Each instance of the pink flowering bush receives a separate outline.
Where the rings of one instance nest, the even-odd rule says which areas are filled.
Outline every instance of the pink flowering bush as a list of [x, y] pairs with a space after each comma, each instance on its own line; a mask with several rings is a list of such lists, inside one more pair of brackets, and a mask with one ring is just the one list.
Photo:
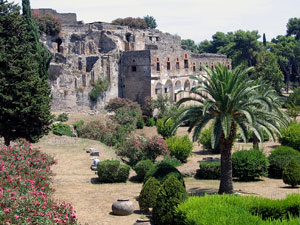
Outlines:
[[127, 158], [130, 165], [134, 165], [141, 160], [144, 160], [149, 159], [153, 161], [160, 155], [165, 155], [169, 154], [167, 145], [164, 139], [158, 137], [154, 137], [150, 139], [140, 136], [136, 137], [134, 136], [130, 136], [128, 137], [127, 137], [124, 143], [121, 147], [118, 148], [117, 153], [119, 156]]
[[8, 147], [0, 143], [0, 221], [7, 225], [12, 224], [78, 224], [75, 213], [71, 205], [66, 203], [57, 203], [51, 198], [51, 194], [55, 191], [50, 187], [52, 173], [50, 166], [55, 163], [54, 159], [46, 154], [38, 150], [32, 148], [30, 144], [24, 140], [20, 140], [15, 144]]

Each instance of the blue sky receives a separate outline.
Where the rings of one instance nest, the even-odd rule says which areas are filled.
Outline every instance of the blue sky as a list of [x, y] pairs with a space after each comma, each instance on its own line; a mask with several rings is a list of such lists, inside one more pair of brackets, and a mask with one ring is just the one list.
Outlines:
[[[152, 15], [156, 20], [158, 24], [158, 29], [173, 34], [178, 34], [184, 39], [191, 39], [197, 42], [202, 41], [206, 39], [210, 40], [212, 35], [218, 31], [224, 32], [235, 31], [239, 29], [246, 30], [258, 30], [260, 34], [266, 33], [267, 41], [276, 36], [285, 34], [288, 19], [294, 17], [300, 17], [300, 0], [199, 0], [104, 0], [86, 0], [82, 1], [66, 0], [31, 0], [31, 8], [52, 8], [60, 12], [73, 12], [77, 14], [77, 19], [86, 22], [102, 21], [109, 22], [117, 18], [132, 17], [142, 17], [146, 15]], [[15, 3], [21, 3], [21, 0], [16, 0]]]

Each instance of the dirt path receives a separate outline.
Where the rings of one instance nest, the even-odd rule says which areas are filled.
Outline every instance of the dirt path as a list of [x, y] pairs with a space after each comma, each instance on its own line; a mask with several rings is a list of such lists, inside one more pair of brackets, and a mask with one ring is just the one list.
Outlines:
[[[83, 224], [87, 223], [91, 225], [113, 225], [117, 224], [124, 225], [132, 225], [140, 216], [139, 211], [129, 216], [122, 217], [111, 215], [111, 204], [119, 198], [127, 198], [134, 202], [135, 209], [138, 209], [138, 204], [135, 198], [139, 195], [142, 185], [130, 182], [118, 184], [97, 184], [97, 175], [89, 169], [92, 162], [89, 155], [85, 151], [92, 147], [100, 150], [100, 160], [113, 159], [117, 159], [114, 150], [96, 141], [84, 139], [65, 137], [61, 137], [49, 135], [34, 145], [40, 147], [44, 151], [54, 156], [58, 161], [56, 165], [52, 167], [55, 174], [53, 178], [54, 183], [53, 186], [56, 189], [55, 198], [61, 201], [71, 202], [76, 210], [79, 221]], [[264, 178], [263, 180], [256, 182], [234, 182], [235, 191], [246, 194], [268, 197], [269, 198], [283, 198], [290, 193], [299, 193], [299, 189], [295, 189], [287, 188], [285, 184], [280, 180]], [[193, 195], [201, 195], [207, 193], [214, 193], [218, 191], [219, 181], [215, 180], [197, 180], [193, 178], [185, 178], [187, 191]], [[198, 161], [210, 155], [203, 155], [201, 147], [196, 144], [193, 155], [189, 158], [188, 163], [182, 166], [181, 171], [195, 171], [199, 166]], [[276, 143], [265, 143], [267, 151], [271, 150]], [[238, 144], [234, 147], [240, 149], [242, 148], [251, 147], [251, 144], [241, 145]], [[147, 129], [139, 132], [146, 132], [151, 135], [156, 130]], [[218, 155], [213, 156], [218, 158]]]

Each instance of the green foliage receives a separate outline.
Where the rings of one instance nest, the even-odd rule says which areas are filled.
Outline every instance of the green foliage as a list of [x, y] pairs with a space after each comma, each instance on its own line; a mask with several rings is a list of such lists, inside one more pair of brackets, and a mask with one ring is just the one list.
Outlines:
[[177, 167], [181, 165], [182, 164], [181, 161], [180, 161], [177, 159], [173, 157], [166, 155], [165, 155], [162, 162], [170, 165], [174, 167]]
[[278, 60], [275, 54], [269, 51], [263, 51], [257, 54], [257, 63], [255, 67], [254, 73], [252, 74], [252, 78], [254, 79], [258, 79], [260, 78], [268, 83], [273, 86], [277, 93], [281, 93], [281, 89], [282, 89], [284, 85], [283, 80], [284, 82], [284, 76], [280, 69], [280, 67], [278, 63]]
[[166, 140], [167, 145], [170, 152], [171, 156], [175, 156], [174, 157], [182, 162], [186, 162], [187, 158], [191, 155], [193, 147], [193, 143], [190, 140], [187, 134], [186, 136], [178, 137], [179, 136], [170, 137], [167, 139]]
[[144, 119], [141, 117], [139, 117], [136, 123], [137, 130], [138, 129], [143, 129], [144, 125], [145, 127]]
[[282, 176], [283, 182], [292, 186], [293, 187], [295, 187], [300, 184], [300, 165], [298, 161], [294, 159], [291, 159], [291, 160], [287, 165], [283, 171]]
[[261, 176], [267, 176], [268, 170], [268, 162], [267, 158], [263, 153], [261, 150], [253, 149], [249, 150], [245, 150], [234, 152], [232, 156], [232, 161], [233, 175], [234, 177], [238, 177], [240, 180], [247, 181], [255, 180]]
[[68, 120], [68, 114], [64, 113], [60, 114], [59, 114], [56, 120], [58, 121], [65, 122]]
[[89, 95], [90, 99], [94, 102], [97, 102], [100, 96], [106, 92], [110, 86], [110, 83], [108, 79], [98, 79], [93, 85], [93, 87], [89, 93]]
[[53, 123], [52, 130], [53, 134], [60, 136], [64, 135], [72, 137], [73, 135], [72, 129], [71, 129], [69, 125], [65, 124], [58, 123], [54, 124]]
[[161, 186], [160, 182], [156, 179], [152, 177], [152, 178], [149, 179], [143, 186], [138, 199], [140, 209], [144, 211], [148, 211], [149, 209], [154, 207], [159, 190]]
[[113, 25], [128, 26], [132, 28], [141, 29], [146, 29], [148, 26], [145, 20], [141, 18], [137, 17], [139, 18], [125, 17], [127, 18], [120, 18], [116, 19], [111, 22]]
[[300, 106], [300, 87], [297, 88], [293, 90], [295, 91], [289, 95], [287, 99], [287, 105], [296, 106]]
[[114, 113], [116, 114], [112, 116], [111, 119], [127, 129], [128, 130], [132, 131], [136, 129], [137, 127], [137, 123], [141, 117], [140, 114], [140, 112], [136, 111], [126, 108], [120, 108]]
[[157, 195], [156, 201], [152, 212], [152, 219], [155, 225], [173, 225], [175, 224], [175, 220], [174, 215], [175, 207], [180, 203], [181, 203], [187, 199], [188, 195], [182, 183], [174, 176], [169, 176], [163, 183]]
[[227, 224], [234, 225], [250, 225], [254, 224], [259, 225], [295, 225], [300, 223], [299, 213], [300, 207], [300, 195], [294, 195], [296, 194], [287, 196], [284, 200], [274, 200], [260, 197], [246, 196], [222, 195], [206, 195], [203, 197], [191, 197], [186, 201], [178, 205], [175, 211], [175, 219], [179, 225], [187, 224], [190, 225], [198, 224], [196, 225], [223, 225]]
[[184, 184], [184, 182], [182, 174], [173, 166], [167, 163], [163, 162], [155, 164], [147, 173], [144, 179], [144, 183], [146, 183], [149, 178], [153, 177], [155, 178], [162, 183], [170, 176], [174, 176], [180, 181]]
[[280, 138], [279, 136], [279, 141], [282, 145], [291, 147], [299, 151], [300, 151], [300, 123], [295, 122], [297, 121], [292, 121], [286, 129], [283, 128], [281, 132], [282, 134]]
[[294, 18], [290, 18], [287, 24], [287, 35], [294, 35], [296, 39], [296, 40], [300, 40], [300, 18], [296, 18], [296, 17]]
[[84, 124], [84, 121], [82, 120], [78, 121], [76, 121], [73, 125], [74, 128], [77, 132], [80, 131]]
[[144, 19], [147, 25], [147, 28], [154, 29], [158, 26], [157, 25], [155, 18], [152, 16], [146, 15], [148, 16], [144, 16]]
[[[249, 130], [248, 133], [248, 139], [245, 141], [250, 142], [252, 142], [253, 141], [254, 133], [252, 130]], [[263, 135], [263, 142], [271, 140], [270, 139], [270, 138], [265, 130], [262, 131]], [[243, 141], [243, 140], [240, 133], [237, 134], [237, 138], [239, 141]]]
[[210, 128], [204, 129], [202, 130], [199, 138], [198, 139], [198, 144], [202, 144], [204, 148], [211, 152], [211, 153], [216, 154], [220, 154], [220, 149], [218, 143], [213, 149], [212, 146], [212, 139], [211, 141], [212, 135], [212, 126], [208, 127]]
[[221, 169], [220, 162], [213, 162], [215, 161], [209, 162], [210, 161], [206, 162], [200, 162], [200, 169], [197, 170], [196, 177], [200, 179], [220, 179]]
[[300, 112], [300, 105], [297, 106], [288, 104], [287, 107], [287, 111], [286, 111], [289, 117], [294, 118], [292, 119], [296, 120], [296, 117], [299, 116]]
[[165, 138], [171, 137], [173, 135], [172, 132], [172, 128], [174, 124], [174, 123], [173, 119], [169, 119], [166, 117], [165, 117], [161, 119], [158, 119], [156, 124], [157, 128], [157, 132]]
[[115, 160], [108, 160], [100, 162], [99, 162], [97, 166], [98, 172], [99, 181], [102, 183], [111, 183], [126, 182], [129, 176], [130, 167], [127, 165], [121, 165], [119, 161]]
[[59, 21], [55, 18], [52, 16], [48, 14], [42, 16], [34, 15], [33, 14], [33, 19], [35, 23], [39, 29], [40, 33], [45, 33], [45, 34], [54, 36], [59, 34], [61, 30], [61, 25]]
[[148, 127], [152, 127], [155, 126], [155, 122], [154, 118], [147, 118], [145, 125]]
[[146, 174], [154, 165], [154, 163], [150, 160], [142, 160], [138, 162], [134, 167], [135, 173], [136, 171], [137, 177], [136, 175], [137, 181], [138, 181], [142, 182], [144, 179]]
[[181, 45], [184, 46], [185, 46], [191, 51], [197, 53], [198, 51], [198, 50], [197, 46], [193, 40], [189, 39], [182, 39], [181, 41]]
[[14, 4], [3, 0], [0, 5], [0, 72], [0, 136], [4, 137], [6, 145], [10, 143], [10, 141], [21, 137], [25, 138], [31, 142], [36, 141], [41, 137], [49, 132], [52, 116], [50, 112], [51, 90], [48, 80], [48, 72], [51, 56], [43, 44], [39, 42], [39, 34], [37, 28], [31, 18], [31, 11], [29, 1], [23, 1], [23, 15], [20, 15], [20, 7]]
[[291, 159], [295, 159], [296, 160], [300, 163], [300, 153], [296, 150], [290, 147], [284, 146], [278, 146], [280, 147], [276, 147], [269, 156], [268, 158], [269, 162], [269, 176], [275, 178], [277, 178], [281, 179], [282, 177], [282, 173], [284, 169], [290, 161]]

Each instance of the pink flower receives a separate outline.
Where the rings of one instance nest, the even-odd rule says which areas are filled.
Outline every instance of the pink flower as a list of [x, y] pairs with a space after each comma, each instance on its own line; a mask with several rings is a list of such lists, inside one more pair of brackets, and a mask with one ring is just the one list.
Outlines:
[[16, 215], [15, 216], [16, 221], [20, 216]]

